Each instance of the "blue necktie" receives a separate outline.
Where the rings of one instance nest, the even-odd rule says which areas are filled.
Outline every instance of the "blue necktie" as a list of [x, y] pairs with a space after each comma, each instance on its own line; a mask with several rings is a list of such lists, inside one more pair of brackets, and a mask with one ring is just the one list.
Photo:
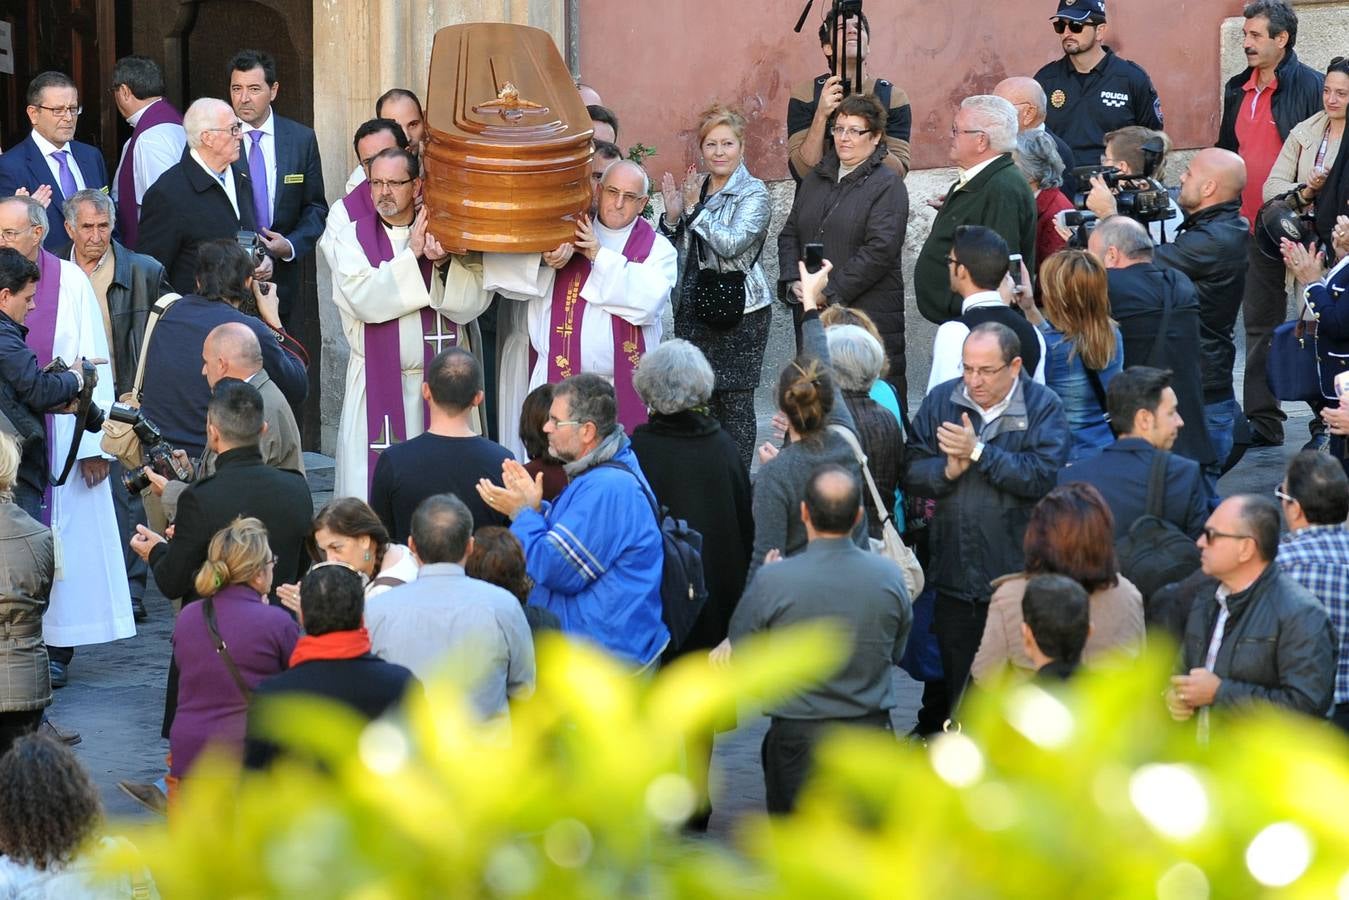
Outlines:
[[53, 151], [51, 155], [56, 161], [58, 166], [58, 175], [59, 185], [64, 198], [68, 199], [78, 192], [78, 188], [67, 159], [68, 151], [64, 150]]
[[255, 211], [255, 221], [257, 232], [271, 227], [271, 213], [268, 201], [268, 183], [266, 166], [260, 144], [264, 133], [259, 130], [249, 132], [251, 143], [248, 154], [249, 170], [252, 183], [252, 192]]

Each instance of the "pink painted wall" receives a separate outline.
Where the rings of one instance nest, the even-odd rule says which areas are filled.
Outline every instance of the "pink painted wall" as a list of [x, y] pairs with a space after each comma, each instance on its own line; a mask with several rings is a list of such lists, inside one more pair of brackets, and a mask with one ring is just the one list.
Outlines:
[[[786, 178], [785, 112], [792, 85], [818, 75], [825, 67], [815, 33], [829, 0], [816, 0], [808, 23], [799, 36], [791, 30], [805, 0], [673, 0], [635, 4], [627, 0], [584, 0], [580, 5], [581, 69], [583, 80], [595, 86], [620, 119], [620, 143], [626, 148], [640, 141], [659, 150], [648, 165], [653, 174], [679, 171], [693, 160], [697, 114], [713, 100], [737, 104], [750, 118], [746, 157], [754, 174], [769, 180]], [[947, 165], [946, 148], [954, 105], [966, 95], [988, 91], [1007, 74], [1030, 74], [1062, 52], [1048, 20], [1056, 8], [1055, 0], [867, 0], [864, 7], [872, 27], [870, 68], [908, 92], [914, 112], [913, 162], [916, 169]], [[1241, 13], [1242, 0], [1112, 0], [1109, 45], [1147, 69], [1159, 91], [1168, 132], [1177, 148], [1206, 146], [1215, 141], [1220, 113], [1219, 37], [1221, 20]]]

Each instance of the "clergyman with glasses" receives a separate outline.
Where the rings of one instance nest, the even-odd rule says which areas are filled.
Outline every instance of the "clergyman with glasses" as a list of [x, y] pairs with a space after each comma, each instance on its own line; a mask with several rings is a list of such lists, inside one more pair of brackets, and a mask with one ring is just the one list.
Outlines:
[[[109, 190], [109, 180], [102, 154], [98, 148], [73, 139], [82, 109], [76, 84], [62, 72], [48, 71], [37, 75], [28, 85], [26, 111], [32, 126], [30, 135], [0, 157], [0, 198], [23, 192], [32, 195], [50, 209], [60, 211], [66, 200], [82, 189]], [[72, 242], [62, 228], [48, 229], [44, 242], [45, 249], [59, 256], [67, 255]]]
[[[205, 241], [236, 237], [241, 232], [256, 232], [253, 196], [247, 166], [239, 164], [241, 125], [229, 104], [217, 98], [200, 98], [183, 114], [188, 151], [181, 161], [166, 171], [145, 193], [142, 203], [137, 251], [158, 259], [165, 267], [172, 288], [182, 294], [194, 293], [198, 247]], [[262, 253], [252, 277], [261, 281], [270, 281], [273, 267], [271, 258]]]
[[[910, 464], [901, 484], [906, 494], [937, 500], [932, 522], [927, 583], [936, 590], [933, 629], [940, 647], [948, 707], [953, 711], [969, 676], [971, 664], [982, 638], [994, 580], [1024, 568], [1023, 538], [1034, 505], [1053, 488], [1069, 454], [1069, 425], [1060, 400], [1054, 392], [1022, 375], [1022, 350], [1016, 332], [999, 322], [982, 322], [971, 330], [962, 347], [962, 374], [931, 389], [914, 418], [905, 451]], [[925, 695], [925, 705], [936, 699]]]

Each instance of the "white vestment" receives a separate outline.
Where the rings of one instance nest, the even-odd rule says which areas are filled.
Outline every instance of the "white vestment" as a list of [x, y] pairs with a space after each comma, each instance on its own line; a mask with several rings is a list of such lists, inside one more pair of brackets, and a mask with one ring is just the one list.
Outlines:
[[[501, 345], [498, 387], [498, 441], [522, 459], [526, 458], [518, 430], [519, 413], [528, 392], [548, 380], [549, 337], [558, 324], [552, 321], [554, 269], [541, 263], [541, 254], [483, 253], [481, 267], [456, 258], [448, 271], [443, 310], [457, 321], [474, 319], [490, 305], [494, 292], [509, 300], [525, 301], [525, 305], [511, 302], [500, 307], [498, 329], [507, 335]], [[667, 239], [656, 233], [651, 252], [643, 263], [630, 262], [622, 254], [636, 220], [625, 228], [612, 231], [596, 221], [594, 227], [601, 246], [579, 295], [586, 303], [580, 330], [580, 371], [596, 373], [612, 381], [614, 370], [613, 316], [642, 327], [645, 346], [651, 349], [661, 341], [661, 321], [677, 278], [677, 252]], [[537, 358], [531, 371], [529, 364], [531, 347]]]
[[[341, 316], [349, 352], [336, 452], [334, 495], [368, 499], [368, 451], [382, 436], [367, 434], [366, 395], [365, 325], [398, 320], [403, 404], [407, 439], [424, 432], [422, 397], [425, 344], [431, 341], [435, 353], [455, 343], [424, 335], [420, 312], [424, 307], [439, 308], [441, 300], [440, 277], [432, 277], [432, 291], [428, 291], [417, 259], [409, 248], [410, 227], [384, 227], [394, 253], [393, 259], [372, 267], [357, 237], [356, 223], [350, 222], [340, 228], [326, 230], [318, 245], [334, 276], [333, 299]], [[446, 310], [441, 311], [458, 324], [469, 322], [473, 316], [462, 319]], [[468, 346], [463, 330], [458, 344]]]
[[[43, 618], [44, 641], [51, 646], [70, 647], [101, 643], [133, 636], [136, 632], [117, 521], [111, 491], [126, 489], [108, 477], [93, 488], [87, 487], [77, 462], [63, 486], [52, 488], [52, 528], [60, 547], [61, 566], [52, 588], [48, 609]], [[88, 278], [76, 264], [61, 259], [61, 280], [52, 354], [75, 368], [81, 356], [91, 359], [110, 358], [100, 307]], [[60, 474], [76, 427], [74, 415], [54, 415], [49, 430], [49, 452], [54, 477]], [[115, 398], [113, 376], [108, 364], [100, 364], [93, 399], [106, 414]], [[105, 458], [100, 448], [101, 433], [84, 433], [80, 438], [79, 459]]]

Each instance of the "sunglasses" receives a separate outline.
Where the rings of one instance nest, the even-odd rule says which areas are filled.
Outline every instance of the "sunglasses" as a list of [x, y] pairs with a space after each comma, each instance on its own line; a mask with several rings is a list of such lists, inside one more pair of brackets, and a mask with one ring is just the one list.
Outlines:
[[1080, 22], [1071, 22], [1060, 19], [1053, 21], [1053, 29], [1057, 34], [1062, 35], [1067, 30], [1074, 34], [1080, 34], [1087, 27], [1096, 28], [1096, 23], [1088, 21]]

